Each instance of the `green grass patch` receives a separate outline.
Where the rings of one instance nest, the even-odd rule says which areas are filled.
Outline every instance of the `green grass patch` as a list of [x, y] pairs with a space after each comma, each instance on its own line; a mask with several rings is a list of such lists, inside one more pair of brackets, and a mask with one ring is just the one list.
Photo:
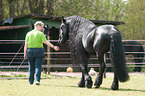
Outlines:
[[0, 75], [0, 77], [10, 77], [12, 76], [6, 75]]
[[15, 77], [27, 77], [29, 76], [22, 74], [18, 74], [20, 75], [16, 75]]
[[27, 75], [21, 74], [16, 75], [18, 74], [11, 74], [9, 75], [0, 75], [0, 77], [4, 77], [2, 78], [7, 77], [29, 77]]
[[[39, 86], [34, 84], [29, 86], [28, 79], [22, 79], [4, 80], [0, 80], [0, 96], [145, 96], [145, 84], [144, 79], [145, 81], [145, 75], [131, 75], [129, 81], [124, 83], [120, 83], [120, 87], [118, 91], [112, 91], [110, 88], [111, 85], [113, 80], [113, 76], [106, 76], [108, 77], [104, 79], [102, 84], [100, 88], [96, 89], [93, 87], [89, 89], [85, 88], [79, 88], [77, 85], [80, 79], [80, 77], [71, 77], [63, 76], [63, 77], [47, 75], [47, 76], [44, 77], [50, 77], [47, 79], [42, 79], [41, 81], [41, 85]], [[93, 82], [95, 79], [95, 77], [93, 77]]]

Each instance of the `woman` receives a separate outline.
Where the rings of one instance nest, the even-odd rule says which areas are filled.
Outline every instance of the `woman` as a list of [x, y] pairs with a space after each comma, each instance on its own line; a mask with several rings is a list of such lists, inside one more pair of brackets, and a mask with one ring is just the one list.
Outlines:
[[24, 51], [24, 59], [28, 59], [29, 69], [29, 83], [30, 85], [33, 84], [34, 80], [34, 74], [36, 74], [35, 77], [35, 81], [36, 85], [40, 85], [40, 81], [41, 75], [42, 65], [44, 54], [44, 52], [43, 43], [52, 48], [56, 50], [57, 52], [59, 49], [59, 47], [57, 46], [55, 46], [48, 41], [44, 35], [43, 31], [44, 29], [44, 23], [41, 21], [37, 21], [34, 25], [34, 30], [31, 31], [26, 34], [25, 42]]

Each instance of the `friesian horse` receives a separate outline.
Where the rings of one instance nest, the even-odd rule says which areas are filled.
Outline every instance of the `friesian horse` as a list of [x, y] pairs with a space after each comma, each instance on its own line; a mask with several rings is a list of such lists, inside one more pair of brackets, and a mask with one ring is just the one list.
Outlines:
[[112, 90], [118, 90], [119, 85], [118, 82], [118, 81], [123, 82], [127, 81], [129, 78], [129, 77], [126, 66], [125, 57], [121, 39], [121, 36], [119, 31], [115, 26], [111, 25], [103, 25], [98, 27], [93, 23], [85, 18], [74, 15], [75, 16], [72, 16], [64, 18], [62, 16], [62, 24], [60, 25], [59, 42], [61, 44], [63, 44], [67, 41], [65, 40], [70, 40], [70, 45], [71, 51], [74, 56], [76, 63], [81, 63], [82, 65], [82, 76], [80, 81], [78, 84], [79, 87], [84, 87], [91, 88], [92, 86], [92, 78], [89, 76], [88, 71], [88, 67], [87, 69], [89, 57], [91, 54], [95, 54], [98, 58], [98, 60], [100, 64], [99, 73], [94, 83], [95, 88], [99, 88], [102, 83], [103, 75], [105, 67], [104, 58], [104, 54], [110, 50], [111, 52], [112, 61], [114, 68], [114, 80], [111, 87]]

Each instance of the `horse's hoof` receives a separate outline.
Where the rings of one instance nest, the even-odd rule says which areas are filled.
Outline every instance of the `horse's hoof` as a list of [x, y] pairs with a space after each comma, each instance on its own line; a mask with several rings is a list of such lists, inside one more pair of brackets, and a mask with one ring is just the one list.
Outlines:
[[83, 85], [79, 85], [78, 83], [78, 87], [86, 87]]
[[118, 90], [118, 87], [116, 86], [111, 86], [111, 89], [114, 90]]
[[92, 88], [92, 86], [85, 86], [88, 88]]
[[95, 88], [99, 88], [101, 86], [99, 85], [95, 85], [94, 84]]
[[92, 83], [94, 83], [90, 80], [91, 81], [85, 81], [85, 86], [88, 88], [92, 88]]
[[87, 88], [92, 88], [92, 86], [87, 86]]
[[112, 90], [118, 90], [118, 88], [115, 88], [111, 87]]
[[81, 80], [78, 84], [79, 87], [85, 87], [85, 82], [81, 82]]

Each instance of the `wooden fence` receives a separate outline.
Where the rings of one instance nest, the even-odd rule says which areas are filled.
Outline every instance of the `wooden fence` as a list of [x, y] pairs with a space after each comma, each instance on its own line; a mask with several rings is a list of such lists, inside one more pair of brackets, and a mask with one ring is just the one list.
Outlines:
[[[28, 68], [28, 63], [26, 59], [23, 63], [23, 54], [24, 40], [0, 40], [0, 47], [1, 45], [0, 52], [0, 68]], [[70, 67], [80, 67], [81, 65], [82, 64], [75, 66], [73, 65], [71, 59], [71, 52], [68, 50], [61, 50], [57, 52], [56, 51], [46, 52], [45, 51], [45, 55], [50, 55], [50, 57], [45, 56], [44, 61], [50, 60], [50, 65], [46, 64], [48, 63], [46, 62], [43, 63], [43, 68], [49, 68], [53, 69], [53, 71], [65, 68]], [[136, 59], [132, 56], [126, 56], [127, 66], [128, 67], [135, 67], [135, 64], [141, 65], [141, 67], [145, 67], [145, 59], [144, 57], [144, 61], [140, 63], [137, 63], [133, 62], [133, 59]], [[95, 56], [94, 56], [92, 57], [91, 57], [89, 62], [88, 67], [99, 67], [99, 65]], [[136, 41], [141, 43], [145, 51], [145, 40], [122, 40], [125, 41]], [[140, 53], [144, 53], [145, 55], [145, 52], [124, 52], [127, 53], [135, 53], [133, 54]], [[110, 63], [106, 62], [106, 67], [112, 67]], [[55, 43], [57, 43], [57, 40], [50, 40], [50, 42]], [[106, 60], [111, 58], [105, 57], [106, 59]], [[16, 49], [15, 50], [15, 46], [18, 45]], [[12, 45], [14, 46], [11, 46]]]

